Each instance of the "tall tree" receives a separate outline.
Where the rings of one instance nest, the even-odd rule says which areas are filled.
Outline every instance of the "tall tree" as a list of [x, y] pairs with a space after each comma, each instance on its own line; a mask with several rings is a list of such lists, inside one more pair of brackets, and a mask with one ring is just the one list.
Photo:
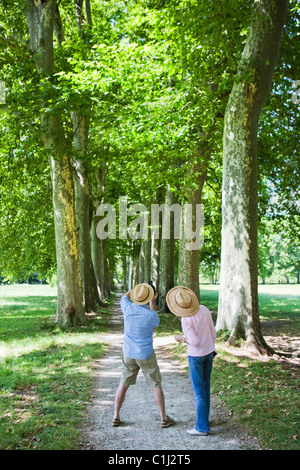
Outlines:
[[[51, 173], [53, 192], [53, 200], [57, 263], [58, 291], [57, 302], [56, 323], [63, 325], [70, 323], [74, 324], [84, 322], [85, 318], [80, 271], [78, 236], [77, 230], [75, 208], [75, 194], [73, 178], [73, 172], [70, 159], [71, 155], [69, 142], [66, 138], [60, 113], [48, 112], [48, 104], [52, 97], [50, 93], [41, 105], [44, 107], [41, 116], [42, 136], [45, 149], [48, 150]], [[54, 68], [54, 57], [53, 40], [54, 26], [57, 20], [57, 0], [29, 0], [25, 5], [25, 12], [30, 38], [30, 47], [36, 58], [36, 64], [42, 80], [53, 80]]]
[[[168, 185], [166, 190], [165, 205], [168, 209], [162, 214], [162, 222], [160, 246], [159, 266], [158, 303], [159, 310], [163, 312], [168, 312], [169, 310], [166, 300], [167, 293], [174, 285], [174, 268], [175, 270], [174, 261], [175, 239], [175, 232], [178, 228], [175, 225], [176, 218], [172, 208], [173, 204], [175, 205], [177, 201], [175, 196]], [[164, 219], [168, 217], [168, 224], [164, 223]]]
[[287, 0], [259, 0], [253, 3], [253, 18], [235, 80], [226, 109], [223, 140], [223, 161], [222, 242], [219, 308], [216, 329], [227, 329], [231, 331], [229, 341], [234, 343], [237, 338], [245, 338], [247, 346], [257, 352], [265, 352], [271, 350], [265, 342], [260, 329], [257, 285], [257, 134], [260, 112], [271, 86], [273, 73], [279, 50], [282, 30], [285, 20]]
[[[182, 237], [179, 243], [179, 263], [180, 269], [178, 269], [178, 283], [187, 287], [194, 291], [200, 302], [199, 267], [199, 254], [202, 247], [203, 228], [202, 209], [199, 211], [202, 200], [202, 193], [206, 178], [208, 165], [211, 154], [211, 150], [208, 143], [204, 140], [199, 143], [197, 150], [197, 154], [195, 157], [196, 164], [192, 164], [190, 172], [191, 179], [184, 195], [186, 202], [192, 206], [192, 231], [195, 235], [194, 240], [187, 240], [186, 237]], [[187, 242], [190, 246], [191, 242], [195, 244], [195, 249], [187, 248]], [[182, 231], [184, 232], [184, 226], [188, 224], [183, 214], [183, 227]]]
[[[87, 166], [87, 149], [89, 129], [91, 102], [89, 92], [84, 92], [79, 104], [74, 103], [71, 113], [73, 128], [73, 138], [74, 156], [73, 160], [74, 174], [75, 200], [75, 208], [79, 239], [79, 247], [80, 265], [84, 304], [86, 312], [95, 311], [101, 302], [99, 292], [96, 287], [97, 286], [96, 275], [92, 261], [91, 248], [90, 231], [92, 222], [91, 217], [91, 188]], [[83, 0], [74, 0], [75, 13], [78, 31], [81, 41], [82, 50], [81, 57], [83, 63], [92, 44], [89, 40], [89, 35], [92, 25], [92, 18], [89, 0], [85, 2], [86, 11], [84, 13], [83, 4]]]

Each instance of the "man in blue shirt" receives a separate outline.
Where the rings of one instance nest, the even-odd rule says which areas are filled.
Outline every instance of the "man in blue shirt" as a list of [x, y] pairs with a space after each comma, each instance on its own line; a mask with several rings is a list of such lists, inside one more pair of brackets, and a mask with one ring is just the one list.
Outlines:
[[[137, 285], [123, 296], [120, 303], [124, 318], [124, 341], [122, 357], [122, 373], [120, 383], [116, 394], [115, 403], [115, 411], [112, 426], [118, 426], [120, 423], [120, 410], [125, 398], [126, 393], [130, 385], [134, 385], [140, 368], [143, 371], [147, 384], [153, 387], [154, 397], [161, 416], [161, 427], [165, 428], [174, 424], [174, 420], [166, 415], [164, 396], [161, 385], [161, 375], [153, 346], [153, 329], [159, 326], [160, 320], [154, 308], [154, 304], [157, 294], [149, 284], [144, 283]], [[150, 308], [146, 305], [150, 302]]]

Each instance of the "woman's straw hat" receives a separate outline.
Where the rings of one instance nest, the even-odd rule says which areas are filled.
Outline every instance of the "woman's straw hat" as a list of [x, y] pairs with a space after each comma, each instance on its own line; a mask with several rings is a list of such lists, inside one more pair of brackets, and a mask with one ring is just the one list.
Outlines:
[[181, 286], [177, 286], [172, 289], [167, 293], [166, 300], [169, 308], [172, 313], [178, 316], [182, 317], [186, 317], [194, 315], [199, 309], [199, 302], [194, 292], [188, 288]]
[[133, 287], [130, 293], [130, 300], [135, 303], [141, 305], [148, 303], [152, 298], [154, 294], [153, 288], [148, 284], [147, 283], [143, 283], [137, 285]]

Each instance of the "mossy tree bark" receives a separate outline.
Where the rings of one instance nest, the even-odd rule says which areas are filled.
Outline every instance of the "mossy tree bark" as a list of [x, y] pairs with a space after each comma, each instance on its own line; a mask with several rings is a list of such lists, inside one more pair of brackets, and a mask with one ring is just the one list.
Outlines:
[[223, 140], [223, 177], [222, 200], [222, 240], [219, 306], [216, 328], [231, 330], [229, 342], [233, 343], [240, 338], [246, 339], [246, 345], [255, 352], [264, 353], [272, 351], [265, 342], [261, 332], [259, 316], [257, 284], [257, 176], [258, 172], [257, 153], [257, 135], [260, 112], [270, 88], [274, 69], [279, 49], [282, 29], [284, 24], [287, 0], [259, 0], [254, 3], [253, 17], [233, 88], [226, 109]]

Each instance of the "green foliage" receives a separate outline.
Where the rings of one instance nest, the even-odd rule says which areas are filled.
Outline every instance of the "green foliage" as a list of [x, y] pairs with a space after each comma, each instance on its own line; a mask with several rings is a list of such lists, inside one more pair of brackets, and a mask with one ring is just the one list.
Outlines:
[[0, 271], [3, 276], [17, 280], [26, 279], [35, 272], [38, 272], [41, 278], [50, 276], [55, 269], [55, 252], [51, 187], [50, 177], [46, 157], [28, 131], [21, 126], [16, 128], [11, 117], [0, 115], [0, 120], [5, 130], [0, 136], [0, 192], [1, 196], [0, 219], [0, 236], [1, 244]]
[[[48, 155], [43, 154], [40, 131], [40, 111], [61, 115], [67, 144], [73, 140], [71, 112], [75, 110], [88, 115], [90, 124], [86, 158], [93, 195], [92, 200], [94, 210], [100, 200], [117, 204], [119, 195], [127, 195], [129, 202], [153, 202], [157, 188], [162, 189], [169, 185], [181, 201], [190, 187], [198, 182], [199, 173], [192, 171], [196, 163], [204, 164], [207, 176], [203, 194], [205, 221], [205, 242], [201, 255], [202, 270], [210, 277], [217, 276], [220, 257], [223, 117], [247, 35], [253, 4], [243, 0], [225, 2], [184, 0], [154, 1], [149, 0], [112, 2], [99, 0], [93, 3], [93, 25], [78, 31], [72, 2], [64, 0], [58, 4], [65, 38], [61, 44], [54, 37], [54, 73], [50, 76], [42, 76], [37, 72], [33, 55], [28, 46], [29, 37], [24, 16], [17, 2], [0, 4], [0, 24], [3, 32], [0, 43], [1, 79], [5, 81], [7, 89], [7, 104], [0, 116], [1, 125], [0, 182], [2, 199], [0, 219], [0, 273], [13, 279], [19, 279], [35, 272], [50, 278], [55, 269], [54, 234], [51, 211], [51, 188], [49, 176]], [[270, 243], [278, 234], [278, 223], [270, 224], [269, 219], [281, 220], [282, 234], [286, 231], [285, 219], [293, 235], [276, 249], [284, 253], [286, 267], [277, 265], [282, 281], [288, 273], [293, 283], [297, 278], [296, 256], [299, 245], [294, 236], [299, 230], [299, 187], [298, 183], [299, 167], [298, 143], [299, 107], [291, 102], [292, 80], [297, 79], [299, 42], [298, 37], [297, 2], [292, 0], [289, 4], [286, 26], [282, 38], [281, 51], [274, 77], [274, 86], [261, 115], [258, 148], [259, 162], [260, 276], [277, 276], [271, 261]], [[100, 194], [95, 173], [106, 168], [105, 194]], [[134, 248], [121, 240], [113, 244], [115, 252], [121, 253]], [[203, 143], [209, 147], [210, 158], [208, 164], [200, 150]], [[273, 230], [268, 241], [268, 230]]]
[[299, 283], [300, 269], [300, 254], [299, 225], [300, 221], [299, 216], [289, 217], [285, 215], [274, 216], [274, 214], [272, 219], [265, 217], [261, 219], [259, 235], [259, 273], [264, 282], [279, 282], [284, 283], [295, 282]]

